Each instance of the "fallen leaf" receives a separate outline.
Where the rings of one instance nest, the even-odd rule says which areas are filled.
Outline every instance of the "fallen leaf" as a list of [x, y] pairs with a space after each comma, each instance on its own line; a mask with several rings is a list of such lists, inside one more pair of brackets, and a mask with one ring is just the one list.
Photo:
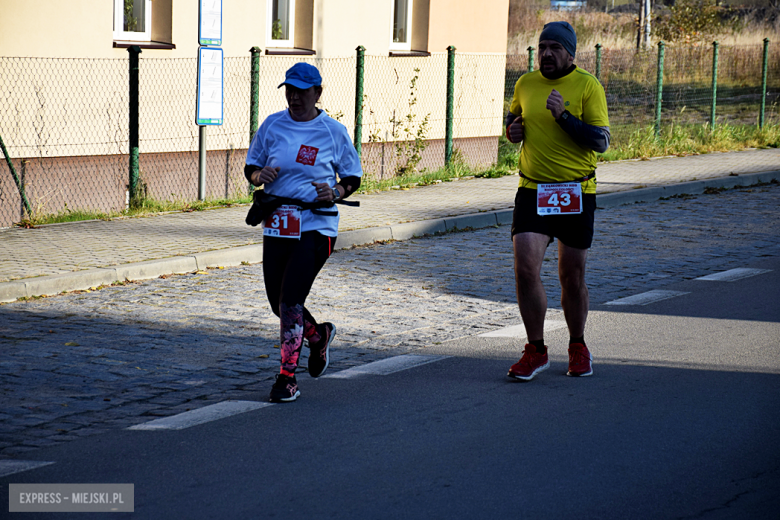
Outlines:
[[66, 345], [64, 346], [74, 347], [81, 346], [78, 343], [74, 342], [68, 342], [64, 344]]

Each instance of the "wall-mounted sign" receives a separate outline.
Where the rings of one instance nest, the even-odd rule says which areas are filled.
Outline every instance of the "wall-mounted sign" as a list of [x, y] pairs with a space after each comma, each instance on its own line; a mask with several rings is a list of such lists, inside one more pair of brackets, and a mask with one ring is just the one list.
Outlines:
[[196, 121], [196, 125], [223, 125], [224, 75], [224, 57], [222, 48], [206, 47], [200, 47], [198, 57], [198, 75]]
[[199, 45], [207, 45], [222, 46], [222, 0], [200, 0], [199, 17]]

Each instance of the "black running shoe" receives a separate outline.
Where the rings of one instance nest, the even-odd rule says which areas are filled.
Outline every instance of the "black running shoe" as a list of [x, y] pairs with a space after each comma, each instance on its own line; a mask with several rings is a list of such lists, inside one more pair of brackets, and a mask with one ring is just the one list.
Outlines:
[[311, 376], [315, 378], [321, 376], [327, 368], [329, 363], [329, 347], [336, 333], [336, 329], [334, 325], [328, 321], [319, 326], [320, 340], [317, 344], [310, 344], [310, 353], [308, 363], [308, 370]]
[[287, 376], [283, 374], [277, 374], [276, 381], [273, 386], [269, 398], [270, 402], [291, 402], [296, 400], [300, 396], [300, 392], [298, 389], [297, 381], [295, 376]]

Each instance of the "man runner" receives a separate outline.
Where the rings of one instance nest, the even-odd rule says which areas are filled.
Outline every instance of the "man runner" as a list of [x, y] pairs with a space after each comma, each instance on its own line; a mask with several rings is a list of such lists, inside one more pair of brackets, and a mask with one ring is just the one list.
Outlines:
[[518, 303], [528, 339], [521, 359], [509, 369], [508, 377], [528, 381], [550, 366], [543, 335], [547, 298], [540, 274], [546, 248], [556, 237], [560, 243], [558, 269], [561, 288], [561, 303], [570, 335], [568, 376], [588, 376], [592, 374], [592, 358], [583, 338], [589, 303], [585, 274], [587, 251], [592, 243], [596, 202], [596, 152], [605, 152], [609, 145], [610, 135], [605, 93], [599, 81], [591, 74], [574, 65], [576, 35], [570, 24], [562, 21], [545, 24], [539, 40], [540, 69], [524, 75], [517, 81], [506, 122], [506, 136], [510, 142], [523, 144], [520, 156], [520, 182], [515, 201], [512, 230]]

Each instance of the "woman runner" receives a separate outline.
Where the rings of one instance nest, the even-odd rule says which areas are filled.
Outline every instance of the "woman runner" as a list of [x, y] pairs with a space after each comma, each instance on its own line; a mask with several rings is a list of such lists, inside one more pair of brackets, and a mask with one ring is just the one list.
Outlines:
[[[270, 402], [288, 402], [296, 400], [300, 395], [295, 374], [304, 339], [308, 340], [310, 351], [308, 370], [312, 378], [324, 374], [329, 362], [329, 348], [337, 330], [330, 322], [318, 323], [304, 305], [315, 278], [333, 251], [338, 231], [339, 213], [333, 202], [346, 198], [358, 188], [363, 173], [360, 161], [346, 128], [315, 106], [322, 93], [322, 78], [316, 67], [305, 63], [297, 63], [286, 72], [285, 80], [279, 87], [284, 86], [288, 109], [270, 115], [259, 128], [252, 140], [246, 160], [245, 175], [254, 186], [263, 186], [265, 194], [285, 198], [285, 204], [277, 208], [264, 222], [263, 255], [263, 270], [265, 287], [272, 310], [280, 319], [281, 367], [270, 393]], [[295, 202], [310, 206], [314, 202], [327, 207], [306, 209], [296, 206]]]

